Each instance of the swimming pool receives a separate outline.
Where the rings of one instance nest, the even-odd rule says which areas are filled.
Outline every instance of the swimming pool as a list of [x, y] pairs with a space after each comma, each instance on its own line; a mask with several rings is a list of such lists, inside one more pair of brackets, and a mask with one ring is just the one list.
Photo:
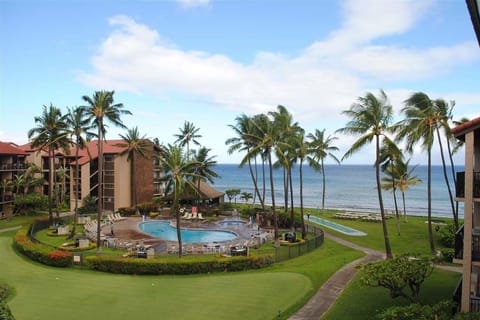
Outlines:
[[[232, 240], [238, 236], [233, 232], [221, 230], [211, 230], [189, 229], [181, 229], [182, 242], [188, 243], [199, 242], [218, 242]], [[172, 241], [177, 241], [177, 229], [171, 226], [169, 221], [150, 221], [141, 223], [139, 225], [140, 230], [153, 236]]]
[[[314, 216], [310, 216], [308, 220], [326, 227], [342, 233], [345, 234], [353, 236], [366, 236], [367, 234], [363, 232], [357, 230], [337, 223], [324, 219]], [[308, 216], [304, 216], [305, 219], [308, 219]]]
[[223, 220], [225, 221], [218, 222], [218, 224], [223, 226], [232, 227], [242, 226], [246, 225], [246, 223], [245, 221], [237, 220]]

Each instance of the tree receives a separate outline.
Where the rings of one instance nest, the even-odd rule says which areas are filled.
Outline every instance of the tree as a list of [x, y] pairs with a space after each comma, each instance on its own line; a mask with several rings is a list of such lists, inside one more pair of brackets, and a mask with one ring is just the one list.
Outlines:
[[182, 148], [186, 145], [187, 149], [186, 153], [187, 157], [187, 160], [189, 160], [190, 154], [190, 142], [194, 143], [196, 145], [200, 145], [200, 144], [197, 140], [197, 138], [201, 138], [202, 136], [198, 134], [199, 128], [196, 128], [193, 123], [186, 121], [184, 123], [184, 127], [179, 129], [181, 133], [173, 135], [178, 139], [174, 142], [179, 144]]
[[[225, 143], [230, 146], [227, 153], [231, 154], [236, 151], [243, 151], [247, 153], [241, 161], [239, 166], [242, 167], [246, 164], [248, 164], [249, 172], [251, 176], [254, 187], [255, 195], [258, 196], [262, 209], [265, 213], [265, 207], [264, 198], [260, 192], [258, 185], [257, 164], [256, 160], [258, 155], [251, 152], [251, 151], [254, 146], [254, 142], [252, 138], [254, 135], [254, 128], [253, 119], [244, 114], [236, 118], [236, 125], [229, 125], [229, 127], [233, 129], [236, 135], [235, 137], [227, 139]], [[252, 158], [254, 161], [254, 165], [252, 165]]]
[[231, 203], [232, 199], [235, 199], [235, 204], [236, 202], [236, 198], [241, 192], [241, 190], [236, 188], [231, 188], [233, 189], [229, 189], [225, 190], [225, 194], [226, 194], [228, 198], [230, 203]]
[[[304, 218], [303, 195], [303, 164], [304, 160], [307, 156], [310, 148], [308, 144], [305, 140], [303, 129], [295, 138], [293, 143], [296, 151], [296, 154], [299, 160], [299, 175], [300, 207], [300, 211], [302, 230], [302, 239], [306, 239], [306, 232]], [[295, 221], [292, 221], [293, 226]]]
[[387, 94], [381, 89], [378, 97], [369, 92], [363, 97], [359, 97], [357, 102], [352, 105], [349, 110], [341, 112], [351, 119], [344, 128], [338, 129], [337, 132], [353, 135], [361, 135], [359, 139], [355, 141], [350, 149], [344, 154], [343, 159], [349, 157], [367, 144], [375, 140], [375, 166], [377, 190], [382, 223], [386, 254], [387, 258], [391, 258], [392, 254], [387, 227], [384, 207], [381, 189], [380, 176], [380, 165], [379, 158], [381, 137], [385, 144], [393, 143], [387, 135], [390, 131], [390, 125], [393, 115], [392, 107], [388, 102]]
[[[434, 268], [430, 258], [421, 258], [413, 256], [409, 254], [404, 254], [397, 257], [378, 262], [369, 263], [361, 267], [360, 282], [365, 285], [373, 287], [384, 287], [388, 289], [392, 298], [402, 297], [411, 302], [416, 301], [420, 291], [421, 286], [428, 276], [430, 276]], [[409, 292], [405, 291], [409, 288]]]
[[173, 198], [171, 210], [176, 216], [176, 223], [177, 235], [179, 250], [179, 257], [182, 257], [182, 244], [179, 206], [180, 200], [188, 185], [193, 191], [195, 188], [194, 179], [199, 177], [194, 173], [198, 162], [192, 161], [188, 161], [186, 155], [184, 154], [179, 146], [168, 145], [165, 151], [165, 155], [161, 159], [162, 163], [162, 167], [165, 173], [163, 178], [166, 182], [166, 191], [172, 190]]
[[436, 118], [435, 109], [431, 99], [424, 93], [418, 92], [413, 94], [404, 102], [405, 106], [402, 111], [406, 117], [395, 126], [398, 133], [397, 140], [406, 139], [406, 149], [412, 153], [415, 145], [421, 144], [423, 150], [427, 152], [427, 208], [428, 230], [431, 254], [435, 254], [435, 247], [433, 234], [431, 217], [432, 213], [431, 206], [432, 197], [431, 192], [431, 153], [434, 140], [434, 136], [436, 125]]
[[103, 212], [103, 164], [104, 160], [103, 147], [104, 138], [106, 133], [106, 128], [105, 121], [110, 122], [116, 126], [123, 128], [126, 128], [121, 119], [121, 115], [131, 115], [130, 111], [123, 109], [123, 104], [119, 103], [115, 104], [113, 96], [115, 91], [96, 91], [92, 97], [86, 96], [81, 97], [88, 104], [85, 107], [89, 120], [93, 122], [93, 126], [98, 129], [98, 141], [97, 145], [98, 157], [98, 201], [97, 224], [97, 254], [101, 254], [101, 243], [100, 239], [101, 231], [101, 220]]
[[307, 137], [309, 140], [310, 149], [309, 153], [312, 154], [307, 157], [308, 164], [316, 171], [321, 171], [322, 177], [322, 210], [326, 209], [325, 208], [326, 180], [324, 160], [329, 157], [335, 161], [338, 165], [340, 163], [339, 159], [332, 153], [335, 151], [339, 151], [338, 147], [334, 146], [333, 142], [338, 138], [329, 136], [325, 137], [325, 129], [321, 131], [316, 129], [314, 134], [310, 133]]
[[132, 206], [136, 208], [137, 204], [136, 172], [136, 164], [135, 159], [139, 157], [144, 158], [151, 158], [152, 154], [151, 153], [152, 144], [148, 141], [145, 135], [141, 136], [137, 127], [130, 129], [128, 129], [125, 135], [120, 134], [121, 139], [122, 137], [123, 142], [118, 143], [115, 145], [124, 149], [119, 155], [127, 155], [127, 161], [130, 162], [131, 176], [130, 182], [131, 184], [131, 198]]
[[[78, 161], [79, 155], [79, 150], [86, 148], [89, 140], [96, 136], [92, 131], [92, 126], [87, 116], [85, 108], [80, 107], [68, 108], [68, 112], [66, 117], [66, 121], [71, 142], [75, 147], [75, 163], [74, 186], [74, 199], [75, 197], [73, 226], [69, 236], [70, 239], [73, 238], [76, 232], [76, 227], [78, 219], [78, 201], [79, 197], [80, 171], [80, 165]], [[87, 148], [88, 157], [91, 158], [90, 152]]]
[[253, 194], [249, 192], [242, 192], [240, 196], [240, 199], [244, 200], [246, 204], [247, 203], [248, 205], [249, 200], [253, 198]]
[[213, 184], [215, 178], [220, 177], [212, 168], [218, 163], [214, 160], [215, 156], [210, 156], [209, 153], [211, 149], [205, 147], [201, 147], [198, 151], [194, 151], [194, 161], [197, 163], [195, 167], [196, 180], [197, 186], [197, 190], [200, 196], [200, 181], [208, 181]]
[[48, 154], [49, 163], [48, 202], [49, 220], [50, 224], [53, 224], [52, 201], [54, 182], [55, 163], [54, 158], [55, 150], [62, 148], [65, 150], [69, 150], [67, 139], [68, 134], [67, 129], [67, 125], [65, 121], [65, 116], [63, 116], [61, 110], [56, 107], [52, 104], [48, 107], [44, 105], [43, 110], [41, 115], [33, 118], [37, 126], [29, 130], [28, 135], [31, 142], [31, 147], [40, 151], [46, 151]]

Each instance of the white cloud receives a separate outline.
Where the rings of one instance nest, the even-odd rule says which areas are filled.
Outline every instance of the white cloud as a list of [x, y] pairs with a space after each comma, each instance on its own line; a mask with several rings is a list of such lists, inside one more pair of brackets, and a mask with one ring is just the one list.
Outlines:
[[[302, 122], [329, 121], [339, 127], [345, 119], [339, 114], [351, 105], [359, 95], [363, 95], [367, 91], [378, 91], [377, 84], [372, 90], [367, 87], [380, 83], [390, 97], [397, 111], [411, 90], [407, 89], [389, 89], [388, 85], [397, 80], [415, 81], [443, 74], [459, 63], [471, 61], [478, 56], [478, 49], [475, 43], [460, 43], [455, 45], [421, 49], [376, 44], [377, 39], [407, 32], [422, 18], [430, 7], [432, 1], [348, 1], [343, 4], [343, 23], [341, 28], [330, 33], [326, 40], [316, 42], [306, 48], [297, 57], [288, 57], [278, 53], [259, 52], [251, 64], [243, 64], [233, 60], [227, 56], [209, 52], [182, 50], [161, 38], [159, 32], [139, 23], [127, 16], [112, 17], [109, 22], [115, 29], [103, 43], [98, 52], [92, 59], [93, 72], [79, 75], [82, 82], [93, 87], [110, 88], [145, 94], [183, 93], [238, 112], [254, 113], [268, 111], [279, 104], [287, 106], [295, 116], [296, 120]], [[479, 96], [473, 96], [471, 100], [480, 102]], [[203, 1], [183, 1], [190, 3]]]

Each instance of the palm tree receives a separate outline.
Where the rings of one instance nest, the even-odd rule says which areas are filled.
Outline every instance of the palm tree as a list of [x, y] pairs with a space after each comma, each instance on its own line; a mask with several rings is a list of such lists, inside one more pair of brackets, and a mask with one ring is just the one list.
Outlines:
[[[302, 230], [302, 239], [306, 239], [306, 232], [304, 218], [303, 195], [303, 163], [308, 154], [310, 148], [308, 144], [305, 140], [305, 135], [302, 129], [294, 138], [294, 145], [299, 162], [299, 171], [300, 205], [300, 211]], [[292, 221], [292, 225], [294, 226], [294, 221]]]
[[135, 159], [139, 157], [146, 158], [150, 158], [152, 145], [147, 139], [145, 135], [142, 137], [138, 130], [138, 127], [134, 127], [136, 128], [128, 129], [126, 135], [119, 134], [123, 141], [115, 145], [124, 149], [119, 155], [127, 155], [127, 159], [130, 163], [131, 173], [131, 198], [132, 206], [136, 208], [137, 204], [136, 172], [136, 164]]
[[214, 160], [215, 156], [209, 156], [210, 149], [205, 147], [201, 147], [198, 151], [194, 151], [194, 160], [197, 164], [194, 172], [196, 175], [197, 190], [200, 196], [200, 181], [208, 181], [213, 184], [215, 178], [220, 177], [212, 168], [218, 163]]
[[387, 134], [390, 130], [390, 126], [393, 116], [392, 106], [389, 104], [387, 96], [381, 89], [378, 97], [369, 92], [363, 97], [359, 97], [357, 101], [349, 109], [342, 112], [351, 119], [344, 128], [337, 130], [337, 132], [353, 135], [360, 135], [360, 138], [354, 142], [352, 146], [344, 155], [343, 159], [349, 157], [367, 144], [375, 140], [375, 166], [377, 190], [382, 223], [386, 254], [386, 258], [392, 258], [392, 253], [389, 238], [381, 189], [380, 176], [380, 164], [379, 160], [381, 139], [388, 144], [392, 143]]
[[398, 175], [398, 179], [395, 184], [397, 185], [402, 194], [404, 221], [407, 222], [406, 206], [405, 201], [405, 193], [411, 185], [416, 185], [422, 183], [421, 179], [419, 179], [417, 175], [414, 175], [414, 172], [419, 165], [414, 166], [409, 170], [409, 165], [410, 159], [405, 162], [403, 161], [397, 161], [395, 165], [395, 171]]
[[121, 115], [131, 115], [130, 111], [123, 109], [123, 104], [119, 103], [115, 104], [113, 96], [115, 91], [96, 91], [92, 97], [84, 96], [81, 98], [88, 104], [85, 107], [88, 118], [98, 130], [98, 141], [97, 145], [98, 157], [98, 202], [97, 225], [97, 254], [101, 254], [101, 244], [100, 240], [101, 228], [101, 220], [103, 212], [103, 164], [104, 160], [103, 153], [103, 145], [106, 128], [105, 122], [106, 120], [119, 127], [125, 128], [125, 126], [121, 120]]
[[[251, 150], [254, 146], [252, 136], [254, 136], [253, 132], [254, 128], [253, 119], [244, 114], [235, 118], [237, 125], [229, 125], [229, 127], [233, 129], [237, 137], [227, 139], [225, 143], [230, 146], [227, 153], [231, 154], [236, 151], [242, 151], [246, 152], [246, 156], [241, 161], [239, 166], [242, 167], [246, 164], [248, 164], [249, 172], [251, 176], [254, 187], [255, 195], [258, 196], [262, 209], [265, 213], [265, 206], [264, 199], [258, 187], [258, 178], [256, 161], [258, 154], [252, 154]], [[255, 164], [253, 166], [251, 160], [254, 160]], [[253, 170], [255, 167], [255, 173]]]
[[249, 200], [253, 198], [253, 197], [252, 193], [248, 192], [242, 192], [240, 196], [240, 199], [244, 200], [246, 204], [247, 203], [248, 205]]
[[333, 143], [337, 138], [329, 135], [325, 138], [325, 129], [321, 131], [316, 129], [314, 134], [311, 133], [306, 136], [309, 140], [310, 149], [309, 153], [311, 154], [307, 158], [310, 167], [312, 167], [316, 172], [321, 170], [322, 178], [322, 210], [326, 209], [325, 208], [326, 180], [324, 160], [328, 157], [334, 160], [337, 164], [341, 164], [339, 160], [332, 152], [340, 150]]
[[413, 94], [404, 102], [405, 106], [402, 111], [405, 115], [405, 119], [399, 122], [396, 126], [398, 133], [398, 139], [406, 139], [406, 147], [409, 152], [413, 152], [413, 149], [416, 144], [421, 143], [422, 147], [427, 153], [427, 206], [428, 226], [429, 240], [431, 253], [435, 255], [435, 245], [433, 236], [431, 216], [431, 203], [432, 199], [431, 190], [431, 152], [434, 141], [434, 137], [437, 124], [436, 119], [436, 112], [433, 102], [425, 93], [419, 92]]
[[[79, 107], [68, 108], [68, 111], [66, 121], [71, 139], [71, 143], [75, 146], [75, 168], [74, 185], [75, 189], [74, 194], [75, 200], [73, 226], [69, 236], [69, 238], [73, 238], [76, 232], [76, 228], [78, 217], [78, 207], [80, 172], [80, 165], [78, 161], [80, 150], [87, 148], [87, 144], [92, 138], [96, 137], [96, 134], [92, 132], [92, 126], [87, 116], [85, 108]], [[91, 157], [89, 149], [87, 149], [89, 157]]]
[[195, 190], [194, 178], [200, 178], [194, 173], [198, 162], [188, 161], [186, 156], [182, 151], [181, 147], [177, 146], [168, 145], [165, 151], [165, 155], [161, 159], [163, 168], [165, 175], [163, 178], [166, 182], [166, 192], [173, 189], [173, 200], [171, 210], [176, 216], [176, 223], [177, 235], [179, 250], [179, 257], [182, 257], [182, 241], [181, 234], [180, 215], [178, 210], [180, 201], [181, 198], [187, 188]]
[[13, 185], [13, 183], [11, 180], [3, 179], [0, 185], [0, 187], [2, 190], [2, 196], [1, 200], [2, 202], [2, 206], [1, 210], [0, 210], [2, 214], [5, 214], [5, 207], [4, 209], [6, 197], [6, 192], [12, 189]]
[[190, 142], [194, 143], [196, 145], [200, 145], [200, 144], [197, 140], [197, 138], [201, 138], [202, 136], [198, 134], [199, 128], [196, 128], [193, 123], [186, 121], [184, 123], [184, 127], [179, 129], [181, 133], [173, 135], [178, 138], [177, 139], [174, 143], [179, 143], [182, 148], [186, 145], [187, 149], [186, 156], [187, 154], [187, 160], [189, 160], [190, 152]]
[[24, 194], [26, 194], [30, 192], [30, 188], [40, 186], [44, 183], [44, 178], [42, 177], [36, 177], [36, 174], [40, 174], [41, 172], [41, 168], [34, 164], [29, 164], [26, 170], [23, 175], [24, 177]]
[[41, 115], [33, 118], [37, 126], [29, 130], [28, 135], [31, 142], [31, 147], [46, 151], [48, 152], [49, 166], [48, 205], [49, 209], [49, 220], [50, 224], [53, 224], [52, 204], [52, 200], [54, 183], [55, 161], [54, 162], [55, 150], [60, 148], [69, 149], [67, 142], [67, 125], [65, 121], [65, 116], [63, 116], [61, 110], [56, 107], [52, 104], [48, 107], [44, 105], [43, 110]]

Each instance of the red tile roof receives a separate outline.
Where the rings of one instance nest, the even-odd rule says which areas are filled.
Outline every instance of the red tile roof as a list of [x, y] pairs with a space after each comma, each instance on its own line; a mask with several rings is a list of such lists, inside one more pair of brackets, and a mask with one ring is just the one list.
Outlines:
[[0, 142], [0, 154], [22, 155], [27, 155], [28, 153], [23, 150], [18, 146], [15, 144], [14, 143]]
[[[93, 140], [95, 141], [90, 141], [85, 149], [79, 149], [79, 157], [78, 164], [82, 165], [89, 162], [91, 157], [92, 160], [98, 158], [98, 140]], [[109, 140], [103, 142], [103, 150], [104, 154], [117, 154], [122, 152], [125, 148], [120, 147], [115, 145], [124, 142], [124, 141], [120, 139], [118, 140]], [[74, 147], [70, 151], [70, 156], [74, 157], [76, 152]], [[70, 163], [75, 165], [75, 162]], [[89, 156], [90, 153], [90, 158]]]
[[478, 117], [467, 122], [452, 128], [451, 132], [453, 133], [456, 138], [462, 139], [465, 134], [470, 131], [480, 128], [480, 117]]

